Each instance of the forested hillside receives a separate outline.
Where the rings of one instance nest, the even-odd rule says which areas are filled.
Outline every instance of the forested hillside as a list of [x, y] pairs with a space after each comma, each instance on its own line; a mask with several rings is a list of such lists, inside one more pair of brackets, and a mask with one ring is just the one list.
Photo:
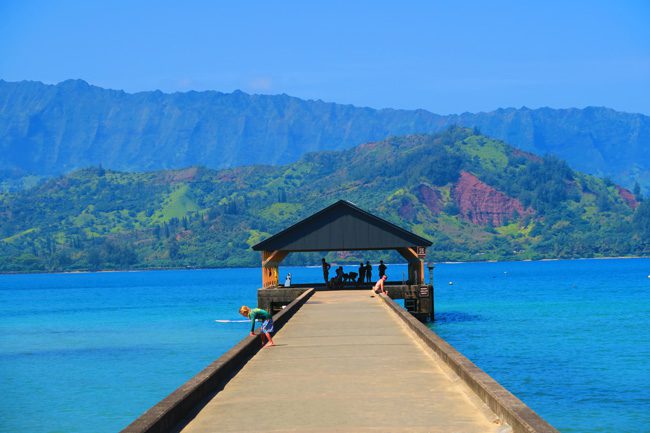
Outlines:
[[604, 108], [568, 109], [501, 109], [487, 113], [441, 116], [422, 110], [380, 110], [316, 101], [307, 101], [285, 95], [250, 95], [239, 91], [228, 94], [213, 91], [165, 94], [159, 91], [130, 94], [89, 85], [82, 80], [69, 80], [57, 85], [47, 85], [37, 82], [10, 83], [0, 80], [0, 188], [15, 189], [32, 184], [34, 179], [22, 177], [59, 175], [81, 168], [100, 164], [109, 169], [132, 171], [175, 169], [197, 165], [218, 169], [253, 164], [285, 164], [296, 161], [309, 151], [348, 149], [362, 143], [405, 134], [440, 132], [452, 124], [478, 128], [485, 134], [501, 139], [516, 147], [541, 155], [551, 154], [566, 160], [574, 167], [588, 173], [609, 177], [630, 189], [637, 182], [650, 193], [650, 159], [646, 155], [650, 145], [650, 118], [644, 115], [623, 113]]
[[[309, 153], [294, 163], [281, 166], [251, 166], [220, 170], [193, 167], [179, 170], [138, 173], [119, 172], [98, 167], [83, 169], [45, 182], [29, 190], [0, 194], [0, 271], [111, 269], [193, 266], [202, 267], [256, 265], [260, 259], [250, 246], [308, 215], [342, 198], [434, 241], [429, 253], [429, 260], [536, 259], [650, 254], [650, 203], [607, 180], [575, 172], [565, 162], [553, 157], [543, 158], [521, 151], [469, 129], [453, 128], [439, 135], [415, 135], [368, 143], [343, 151]], [[294, 263], [317, 263], [318, 257], [291, 255]], [[336, 260], [358, 260], [354, 254], [343, 255]]]

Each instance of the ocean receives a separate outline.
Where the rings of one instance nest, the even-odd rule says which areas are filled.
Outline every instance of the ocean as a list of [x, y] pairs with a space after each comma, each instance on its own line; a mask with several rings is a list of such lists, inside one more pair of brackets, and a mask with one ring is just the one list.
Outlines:
[[[259, 268], [62, 274], [0, 275], [0, 432], [117, 432], [222, 354], [248, 333], [248, 323], [219, 323], [214, 320], [240, 320], [237, 311], [241, 304], [254, 305], [261, 277]], [[564, 261], [437, 264], [435, 270], [436, 321], [430, 327], [562, 432], [650, 432], [650, 277], [650, 258]], [[292, 272], [293, 282], [320, 281], [320, 268], [281, 267], [281, 277]], [[406, 266], [389, 264], [388, 273], [391, 279], [400, 280]]]

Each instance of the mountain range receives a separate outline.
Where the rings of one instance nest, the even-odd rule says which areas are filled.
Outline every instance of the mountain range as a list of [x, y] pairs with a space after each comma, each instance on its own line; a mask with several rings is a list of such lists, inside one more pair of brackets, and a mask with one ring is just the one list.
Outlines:
[[297, 98], [284, 95], [252, 95], [237, 91], [228, 94], [212, 91], [165, 94], [159, 91], [129, 93], [92, 86], [81, 80], [68, 80], [53, 86], [31, 81], [9, 82], [0, 80], [0, 180], [9, 181], [37, 176], [55, 176], [89, 166], [100, 166], [113, 170], [142, 171], [180, 168], [197, 165], [217, 169], [256, 164], [282, 165], [297, 161], [308, 152], [349, 149], [359, 144], [407, 134], [436, 133], [454, 125], [476, 128], [477, 132], [502, 140], [520, 149], [542, 156], [548, 154], [560, 157], [576, 169], [595, 175], [608, 177], [630, 189], [638, 182], [646, 193], [650, 193], [650, 117], [640, 114], [624, 113], [601, 107], [590, 107], [582, 109], [510, 108], [488, 112], [441, 116], [424, 110], [373, 109]]
[[[122, 172], [98, 167], [82, 169], [44, 181], [28, 189], [0, 193], [0, 272], [145, 268], [235, 266], [258, 265], [260, 258], [250, 247], [282, 229], [340, 199], [346, 199], [371, 212], [433, 241], [428, 260], [495, 260], [650, 255], [650, 202], [609, 180], [577, 172], [555, 156], [542, 157], [521, 150], [467, 128], [452, 127], [437, 135], [411, 135], [370, 142], [346, 150], [311, 152], [292, 163], [281, 165], [253, 165], [216, 170], [203, 167], [143, 172]], [[336, 262], [358, 263], [360, 259], [400, 260], [387, 254], [377, 255], [345, 252], [331, 257]], [[294, 264], [317, 264], [320, 258], [306, 254], [294, 254], [287, 259]]]

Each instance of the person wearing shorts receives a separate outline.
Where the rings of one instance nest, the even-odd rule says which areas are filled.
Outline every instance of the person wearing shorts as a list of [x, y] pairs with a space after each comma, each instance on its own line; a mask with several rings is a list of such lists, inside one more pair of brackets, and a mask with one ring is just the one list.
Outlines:
[[[262, 343], [265, 343], [265, 347], [275, 345], [271, 337], [271, 334], [274, 330], [272, 315], [265, 310], [258, 308], [251, 309], [247, 306], [242, 306], [239, 311], [241, 315], [250, 319], [251, 321], [251, 328], [250, 335], [254, 337], [254, 330], [256, 321], [262, 321], [261, 330]], [[265, 342], [265, 336], [269, 340]]]

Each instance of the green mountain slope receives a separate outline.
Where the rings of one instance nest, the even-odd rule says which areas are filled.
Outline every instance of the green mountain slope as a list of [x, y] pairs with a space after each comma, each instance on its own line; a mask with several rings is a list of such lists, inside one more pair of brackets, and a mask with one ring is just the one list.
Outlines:
[[422, 110], [381, 110], [315, 101], [307, 101], [285, 95], [249, 95], [244, 93], [194, 92], [167, 94], [157, 91], [132, 94], [92, 86], [80, 80], [69, 80], [56, 85], [28, 82], [11, 83], [0, 80], [0, 187], [15, 188], [25, 183], [14, 178], [24, 175], [57, 175], [81, 168], [100, 164], [109, 169], [132, 171], [174, 169], [196, 165], [212, 168], [224, 168], [253, 164], [284, 164], [296, 161], [307, 152], [346, 149], [365, 142], [382, 140], [390, 136], [440, 132], [452, 125], [479, 127], [483, 133], [503, 140], [517, 147], [540, 155], [551, 154], [566, 160], [573, 166], [588, 173], [610, 177], [631, 189], [637, 181], [650, 193], [650, 159], [645, 155], [650, 147], [650, 117], [594, 107], [583, 109], [502, 109], [487, 113], [441, 116]]
[[[125, 173], [97, 168], [80, 170], [49, 181], [27, 191], [0, 194], [0, 271], [99, 269], [152, 267], [257, 265], [259, 258], [249, 246], [339, 199], [345, 199], [434, 241], [429, 253], [431, 260], [474, 260], [579, 257], [650, 254], [650, 202], [639, 202], [633, 194], [605, 180], [575, 172], [559, 159], [537, 157], [466, 129], [453, 128], [441, 134], [408, 136], [361, 145], [345, 151], [311, 153], [286, 166], [249, 166], [217, 171], [195, 167], [181, 170], [140, 173]], [[315, 261], [315, 257], [295, 255], [290, 258], [296, 263]], [[347, 260], [358, 260], [356, 255], [347, 255]]]

